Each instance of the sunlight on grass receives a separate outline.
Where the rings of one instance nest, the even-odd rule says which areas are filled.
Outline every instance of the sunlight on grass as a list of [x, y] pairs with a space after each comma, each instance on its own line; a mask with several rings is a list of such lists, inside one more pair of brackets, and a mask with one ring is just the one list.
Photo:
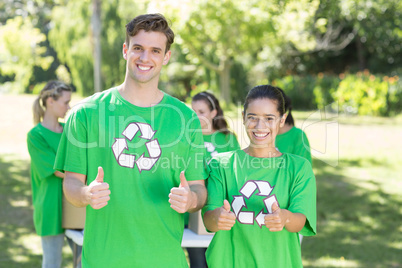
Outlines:
[[326, 256], [310, 262], [306, 261], [302, 263], [306, 266], [307, 265], [314, 267], [363, 267], [357, 261], [347, 260], [343, 257], [337, 258], [331, 258], [330, 256]]
[[28, 201], [26, 200], [10, 200], [10, 205], [14, 207], [28, 207], [30, 205]]
[[37, 235], [33, 233], [30, 234], [24, 235], [23, 235], [18, 239], [18, 243], [25, 247], [29, 252], [35, 255], [42, 255], [41, 240], [40, 236]]
[[388, 244], [389, 246], [399, 250], [402, 250], [402, 243], [401, 241], [399, 242], [392, 242]]

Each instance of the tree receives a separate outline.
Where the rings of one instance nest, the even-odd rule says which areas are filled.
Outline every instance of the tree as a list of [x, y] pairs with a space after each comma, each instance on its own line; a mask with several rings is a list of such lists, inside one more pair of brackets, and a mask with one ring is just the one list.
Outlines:
[[[237, 58], [244, 58], [254, 54], [260, 49], [261, 45], [260, 41], [264, 31], [270, 31], [272, 28], [269, 23], [269, 12], [260, 10], [254, 1], [242, 1], [240, 5], [238, 1], [222, 0], [224, 1], [199, 1], [199, 4], [191, 3], [192, 6], [186, 5], [182, 5], [178, 8], [185, 9], [189, 12], [187, 17], [179, 16], [178, 23], [178, 43], [188, 52], [186, 56], [193, 63], [202, 65], [218, 74], [220, 83], [221, 97], [228, 103], [232, 102], [232, 98], [230, 90], [231, 78], [230, 73], [233, 65]], [[262, 15], [265, 15], [266, 20], [261, 21]], [[176, 14], [179, 15], [183, 13], [180, 9]]]
[[41, 44], [46, 40], [46, 36], [41, 33], [39, 29], [35, 28], [29, 18], [24, 19], [20, 16], [13, 19], [9, 19], [5, 25], [0, 27], [0, 73], [4, 75], [14, 76], [14, 82], [19, 92], [27, 92], [35, 67], [39, 67], [46, 71], [53, 61], [53, 57], [44, 55], [46, 48]]
[[[98, 41], [92, 39], [91, 20], [91, 1], [69, 0], [65, 5], [56, 6], [52, 12], [52, 19], [53, 25], [50, 31], [49, 36], [50, 43], [55, 49], [61, 62], [67, 65], [71, 72], [73, 84], [82, 95], [91, 95], [94, 91], [94, 68], [93, 43]], [[100, 43], [102, 55], [101, 62], [101, 73], [103, 89], [114, 86], [122, 82], [125, 74], [124, 61], [122, 54], [122, 46], [125, 40], [125, 24], [137, 15], [142, 14], [146, 6], [144, 3], [135, 4], [131, 1], [127, 0], [116, 1], [110, 0], [105, 0], [101, 2], [101, 8], [102, 12], [101, 16], [102, 26]]]

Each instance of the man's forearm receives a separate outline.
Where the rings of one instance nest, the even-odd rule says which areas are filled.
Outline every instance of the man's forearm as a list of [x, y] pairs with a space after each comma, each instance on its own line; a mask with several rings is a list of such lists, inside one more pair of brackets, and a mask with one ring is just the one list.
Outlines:
[[70, 175], [66, 175], [65, 180], [64, 178], [63, 185], [64, 193], [68, 201], [72, 204], [77, 207], [83, 207], [89, 204], [89, 202], [86, 198], [86, 192], [88, 187], [80, 180]]
[[207, 199], [207, 191], [205, 186], [200, 184], [192, 184], [194, 185], [190, 185], [191, 194], [193, 195], [194, 205], [190, 208], [188, 210], [189, 213], [195, 212], [204, 207], [205, 204]]

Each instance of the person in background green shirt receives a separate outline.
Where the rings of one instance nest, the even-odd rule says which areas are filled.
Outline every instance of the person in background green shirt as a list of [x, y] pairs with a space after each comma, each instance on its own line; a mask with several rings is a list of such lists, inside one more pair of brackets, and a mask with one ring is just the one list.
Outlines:
[[53, 168], [57, 150], [63, 130], [64, 124], [59, 122], [59, 118], [63, 118], [68, 110], [71, 97], [71, 88], [62, 82], [56, 81], [49, 81], [41, 91], [33, 106], [33, 111], [35, 127], [28, 132], [27, 139], [28, 150], [31, 158], [31, 178], [32, 196], [34, 212], [33, 214], [34, 224], [36, 232], [41, 238], [43, 252], [42, 267], [60, 267], [62, 260], [62, 249], [64, 241], [64, 231], [62, 227], [62, 180], [64, 177], [64, 173], [57, 171]]
[[[309, 141], [306, 135], [302, 129], [295, 127], [294, 119], [291, 112], [292, 110], [292, 103], [290, 98], [286, 95], [282, 89], [278, 88], [282, 93], [284, 97], [285, 103], [285, 110], [287, 114], [286, 120], [284, 126], [280, 128], [279, 132], [276, 138], [276, 147], [280, 152], [285, 153], [289, 153], [301, 156], [308, 160], [312, 166], [312, 162], [311, 151]], [[299, 234], [300, 243], [302, 243], [303, 235]]]
[[291, 154], [279, 152], [275, 146], [275, 140], [280, 127], [284, 125], [286, 118], [283, 95], [277, 88], [267, 85], [255, 86], [248, 94], [245, 101], [243, 115], [244, 125], [251, 144], [242, 150], [219, 154], [210, 161], [209, 168], [209, 176], [207, 180], [208, 197], [206, 205], [203, 209], [203, 218], [206, 228], [212, 232], [216, 232], [206, 253], [208, 267], [213, 268], [274, 267], [302, 267], [301, 250], [298, 233], [311, 236], [316, 234], [316, 187], [315, 178], [310, 163], [304, 158]]
[[291, 99], [284, 93], [282, 89], [278, 88], [283, 94], [285, 101], [285, 110], [287, 114], [286, 120], [284, 126], [280, 128], [279, 132], [276, 138], [276, 146], [279, 151], [293, 154], [301, 156], [305, 158], [312, 164], [311, 151], [309, 141], [304, 131], [296, 127], [291, 111], [292, 111], [292, 106]]
[[207, 162], [213, 157], [219, 153], [233, 151], [241, 148], [235, 135], [228, 130], [228, 125], [219, 102], [214, 95], [208, 92], [202, 92], [195, 95], [192, 99], [192, 108], [196, 113], [201, 123], [202, 132], [207, 153]]
[[[235, 135], [228, 130], [228, 124], [224, 116], [223, 111], [217, 98], [212, 94], [208, 92], [201, 92], [193, 96], [191, 105], [193, 110], [195, 111], [201, 123], [201, 127], [205, 146], [207, 152], [206, 157], [207, 157], [206, 161], [208, 162], [219, 153], [233, 151], [241, 148]], [[203, 268], [207, 266], [205, 256], [206, 248], [187, 248], [191, 268]], [[188, 214], [184, 222], [188, 225]]]

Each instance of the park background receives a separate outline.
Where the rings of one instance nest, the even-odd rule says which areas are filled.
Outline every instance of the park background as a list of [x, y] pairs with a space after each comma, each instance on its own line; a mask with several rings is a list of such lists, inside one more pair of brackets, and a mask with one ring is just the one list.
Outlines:
[[[33, 226], [28, 154], [26, 147], [26, 133], [33, 127], [31, 109], [34, 98], [48, 80], [59, 79], [72, 85], [75, 91], [72, 104], [76, 103], [84, 97], [122, 83], [125, 72], [125, 62], [122, 56], [122, 47], [125, 37], [125, 24], [134, 17], [142, 13], [160, 12], [170, 19], [176, 35], [170, 62], [162, 71], [160, 88], [189, 104], [192, 95], [208, 89], [218, 96], [224, 107], [228, 121], [243, 147], [248, 144], [241, 122], [241, 103], [250, 88], [256, 85], [268, 83], [279, 86], [292, 98], [296, 124], [307, 133], [312, 147], [314, 171], [317, 179], [318, 197], [317, 203], [318, 233], [316, 237], [305, 237], [302, 246], [303, 263], [305, 267], [402, 267], [402, 97], [402, 2], [395, 0], [300, 0], [290, 1], [195, 0], [161, 1], [97, 0], [2, 0], [0, 4], [0, 267], [39, 267], [41, 260], [40, 238], [35, 234]], [[66, 245], [63, 267], [71, 267], [71, 253]]]

